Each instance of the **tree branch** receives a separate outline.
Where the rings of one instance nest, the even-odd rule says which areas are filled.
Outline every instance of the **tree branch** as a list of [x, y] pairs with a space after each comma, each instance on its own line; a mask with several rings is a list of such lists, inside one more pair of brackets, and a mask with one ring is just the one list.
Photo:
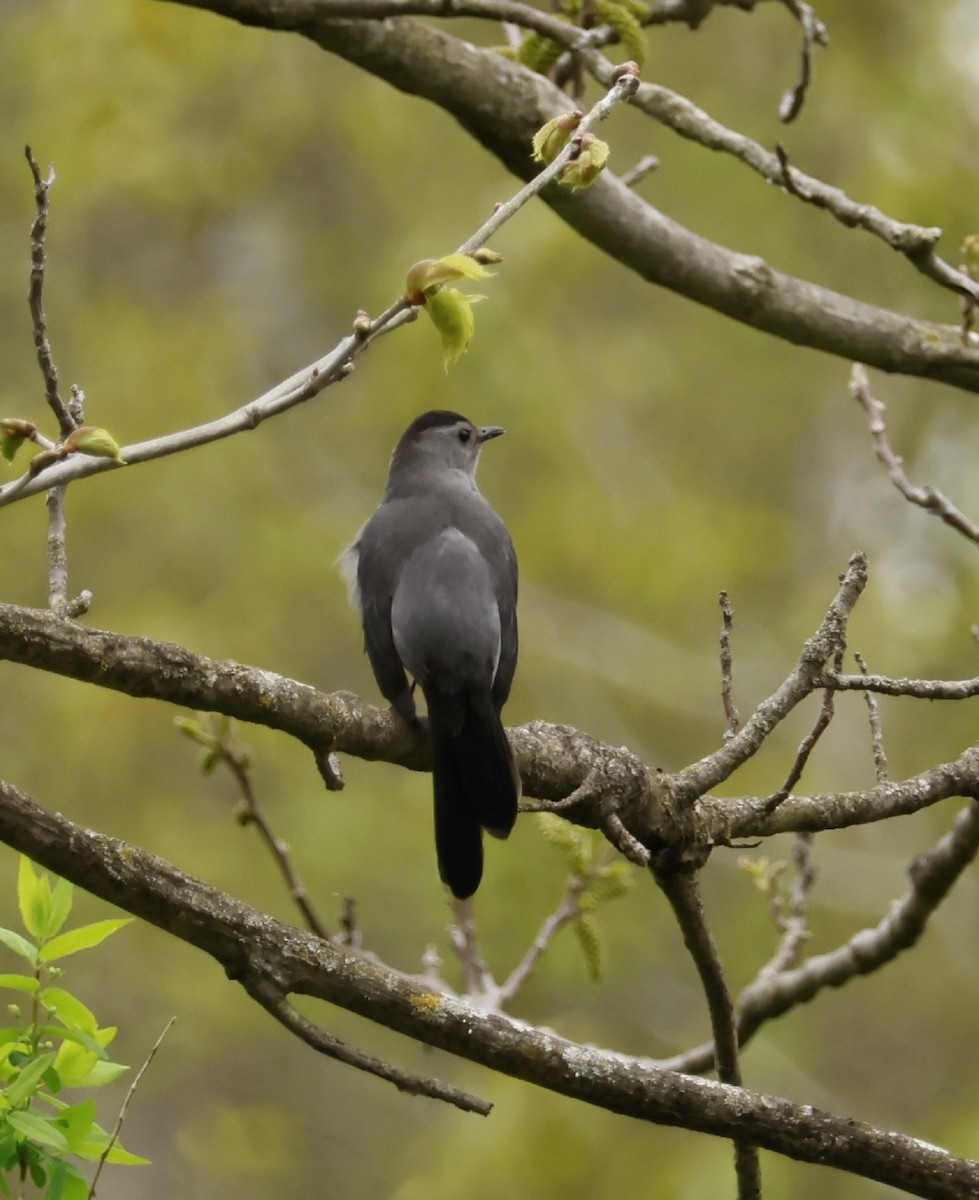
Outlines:
[[[717, 797], [704, 794], [760, 749], [772, 729], [808, 694], [826, 683], [818, 664], [829, 654], [858, 587], [861, 560], [856, 560], [818, 632], [805, 645], [802, 660], [783, 685], [756, 709], [740, 732], [702, 760], [673, 774], [653, 770], [625, 748], [611, 746], [570, 727], [539, 721], [508, 731], [523, 780], [525, 797], [562, 802], [561, 813], [576, 823], [605, 831], [614, 838], [613, 824], [645, 854], [697, 861], [715, 844], [776, 833], [838, 828], [913, 812], [951, 796], [973, 796], [979, 789], [979, 745], [970, 747], [957, 758], [902, 781], [889, 782], [866, 790], [788, 797], [772, 812], [766, 811], [766, 797]], [[325, 693], [273, 672], [199, 656], [175, 644], [92, 629], [45, 611], [0, 603], [0, 658], [142, 698], [161, 700], [195, 710], [220, 713], [286, 733], [310, 747], [327, 788], [342, 788], [333, 753], [389, 762], [417, 771], [430, 768], [430, 751], [425, 737], [388, 710], [377, 709], [350, 692]]]
[[759, 1146], [796, 1159], [839, 1168], [933, 1200], [966, 1200], [979, 1190], [979, 1165], [923, 1142], [771, 1096], [659, 1069], [651, 1061], [577, 1044], [499, 1013], [485, 1013], [468, 1003], [272, 919], [165, 862], [126, 843], [86, 829], [44, 809], [8, 783], [0, 782], [0, 839], [93, 894], [203, 950], [250, 990], [263, 978], [273, 995], [304, 994], [335, 1004], [414, 1039], [523, 1080], [610, 1111], [669, 1126], [679, 1126], [730, 1139], [747, 1138]]
[[[961, 344], [958, 328], [914, 320], [778, 272], [758, 256], [738, 254], [696, 235], [661, 214], [608, 174], [580, 195], [568, 196], [560, 187], [547, 190], [542, 198], [582, 235], [648, 280], [778, 337], [895, 372], [926, 377], [979, 392], [979, 353]], [[537, 127], [567, 107], [567, 97], [542, 77], [498, 55], [401, 16], [380, 20], [316, 19], [316, 13], [335, 12], [327, 0], [175, 0], [231, 17], [245, 24], [293, 29], [404, 91], [427, 98], [445, 109], [519, 177], [530, 178], [529, 140]], [[689, 101], [656, 85], [643, 83], [632, 102], [686, 136], [739, 157], [771, 181], [828, 210], [845, 223], [870, 229], [941, 285], [979, 296], [979, 285], [933, 254], [940, 231], [894, 222], [872, 207], [850, 201], [842, 192], [792, 170], [791, 179], [779, 157], [715, 122]], [[592, 47], [588, 34], [555, 19], [547, 35], [573, 47], [603, 85], [609, 82], [613, 65]]]
[[[738, 1035], [743, 1046], [763, 1024], [810, 1000], [826, 987], [842, 987], [857, 975], [871, 974], [914, 946], [926, 930], [927, 923], [979, 851], [979, 806], [974, 802], [959, 812], [951, 829], [934, 846], [918, 855], [909, 866], [910, 888], [875, 927], [861, 930], [836, 950], [810, 958], [795, 969], [762, 970], [756, 980], [745, 989], [738, 1001]], [[661, 1063], [670, 1069], [695, 1072], [710, 1070], [714, 1062], [713, 1043], [707, 1043]]]

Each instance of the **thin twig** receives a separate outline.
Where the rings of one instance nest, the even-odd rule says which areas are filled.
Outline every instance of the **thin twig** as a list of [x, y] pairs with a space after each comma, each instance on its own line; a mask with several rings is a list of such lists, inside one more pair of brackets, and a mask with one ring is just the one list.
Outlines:
[[[764, 808], [764, 812], [771, 812], [789, 796], [802, 776], [812, 752], [823, 734], [831, 723], [835, 709], [835, 694], [833, 689], [827, 688], [824, 692], [819, 714], [813, 727], [800, 744], [795, 761], [782, 787], [767, 800]], [[834, 658], [834, 667], [837, 671], [841, 668], [845, 644], [841, 642], [836, 650]]]
[[[853, 976], [870, 974], [891, 962], [901, 953], [912, 948], [926, 931], [927, 923], [979, 852], [979, 804], [974, 800], [957, 814], [951, 829], [935, 845], [917, 856], [909, 866], [910, 889], [894, 904], [876, 926], [861, 930], [834, 951], [808, 958], [802, 966], [788, 971], [760, 973], [738, 998], [738, 1039], [743, 1046], [762, 1025], [813, 999], [823, 988], [844, 986]], [[714, 1067], [714, 1049], [708, 1042], [667, 1060], [659, 1060], [657, 1066], [687, 1073], [702, 1073]]]
[[[46, 401], [57, 419], [62, 440], [80, 423], [61, 398], [58, 387], [58, 374], [48, 334], [43, 299], [46, 264], [46, 241], [49, 211], [49, 194], [55, 180], [54, 169], [50, 168], [46, 179], [42, 178], [40, 169], [29, 144], [24, 150], [34, 182], [35, 218], [31, 227], [31, 266], [28, 296], [37, 361], [43, 378]], [[68, 570], [66, 546], [65, 487], [53, 487], [46, 495], [47, 517], [48, 607], [66, 616], [69, 606], [68, 589]], [[81, 393], [73, 388], [73, 397], [80, 411]]]
[[[714, 1043], [714, 1057], [720, 1082], [742, 1086], [738, 1041], [733, 1005], [718, 952], [704, 914], [696, 870], [688, 866], [681, 867], [656, 873], [657, 882], [667, 898], [680, 928], [684, 942], [697, 970], [708, 1006]], [[734, 1141], [736, 1170], [738, 1185], [738, 1200], [757, 1200], [761, 1195], [761, 1175], [757, 1146], [739, 1139]]]
[[839, 691], [858, 691], [934, 701], [943, 700], [958, 701], [979, 695], [979, 677], [957, 680], [930, 680], [885, 676], [873, 674], [842, 675], [832, 671], [826, 671], [819, 675], [815, 682], [820, 687], [829, 687]]
[[725, 780], [739, 767], [756, 754], [772, 731], [798, 704], [816, 689], [815, 680], [825, 673], [825, 664], [832, 661], [840, 645], [844, 644], [847, 621], [867, 582], [867, 559], [859, 552], [852, 556], [837, 593], [818, 629], [804, 645], [797, 666], [773, 694], [761, 702], [737, 733], [730, 737], [714, 752], [669, 778], [670, 793], [674, 803], [682, 806], [696, 801]]
[[581, 916], [580, 899], [586, 885], [580, 877], [571, 876], [561, 900], [556, 909], [543, 922], [534, 940], [527, 949], [522, 958], [499, 989], [498, 997], [501, 1008], [511, 1001], [528, 982], [541, 958], [561, 929]]
[[853, 397], [865, 411], [876, 456], [888, 471], [893, 484], [906, 499], [936, 516], [972, 541], [979, 544], [979, 526], [966, 516], [942, 493], [928, 486], [920, 487], [911, 484], [905, 473], [903, 459], [890, 447], [884, 415], [885, 405], [872, 394], [866, 367], [856, 362], [851, 369], [850, 390]]
[[452, 904], [454, 922], [449, 928], [450, 943], [457, 957], [463, 972], [463, 994], [480, 1001], [481, 1006], [493, 1009], [498, 1008], [496, 997], [499, 989], [479, 947], [471, 897], [463, 900], [453, 899]]
[[249, 995], [286, 1028], [319, 1053], [394, 1084], [398, 1090], [408, 1094], [424, 1096], [451, 1104], [463, 1111], [487, 1116], [493, 1107], [489, 1102], [436, 1079], [414, 1074], [365, 1052], [327, 1032], [304, 1017], [293, 1008], [279, 991], [265, 978], [244, 978], [242, 983]]
[[[879, 784], [887, 783], [889, 777], [887, 756], [883, 743], [883, 736], [878, 704], [876, 698], [869, 689], [864, 689], [863, 694], [867, 708], [876, 778]], [[858, 652], [853, 655], [865, 679], [869, 674], [865, 660]]]
[[660, 166], [660, 160], [656, 155], [646, 154], [629, 170], [620, 177], [623, 184], [629, 188], [633, 188]]
[[828, 35], [825, 25], [816, 17], [811, 5], [800, 0], [781, 0], [798, 22], [802, 33], [800, 75], [795, 85], [784, 93], [779, 108], [779, 117], [785, 123], [791, 122], [800, 112], [812, 78], [812, 57], [814, 46], [818, 44], [824, 46], [828, 44]]
[[173, 1016], [169, 1020], [149, 1052], [146, 1058], [133, 1079], [121, 1106], [116, 1123], [110, 1138], [101, 1155], [93, 1176], [88, 1195], [88, 1200], [95, 1200], [97, 1184], [104, 1166], [113, 1147], [118, 1141], [130, 1102], [143, 1077], [173, 1026], [177, 1018]]
[[731, 648], [731, 639], [733, 628], [733, 609], [727, 592], [723, 589], [718, 596], [722, 614], [722, 627], [720, 637], [721, 698], [729, 735], [734, 735], [740, 726], [740, 717], [733, 700], [733, 662]]
[[57, 370], [48, 336], [43, 303], [43, 292], [46, 264], [45, 243], [49, 210], [49, 192], [55, 181], [54, 169], [50, 168], [46, 179], [42, 178], [41, 171], [29, 144], [24, 150], [34, 181], [35, 203], [35, 217], [31, 229], [31, 267], [28, 299], [32, 320], [34, 341], [38, 362], [44, 382], [46, 401], [57, 418], [62, 437], [66, 436], [75, 428], [75, 424], [59, 393]]
[[237, 742], [232, 731], [231, 722], [210, 721], [210, 731], [215, 740], [223, 761], [235, 780], [242, 798], [243, 808], [239, 817], [240, 823], [254, 825], [272, 856], [288, 889], [290, 896], [300, 911], [308, 929], [325, 940], [329, 940], [330, 934], [317, 912], [292, 860], [288, 844], [276, 836], [260, 805], [251, 778], [251, 756], [247, 749]]

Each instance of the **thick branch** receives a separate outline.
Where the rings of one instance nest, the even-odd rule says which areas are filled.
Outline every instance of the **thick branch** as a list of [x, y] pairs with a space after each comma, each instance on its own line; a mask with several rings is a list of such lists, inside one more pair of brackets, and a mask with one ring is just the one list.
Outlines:
[[[888, 371], [930, 378], [979, 392], [979, 352], [960, 344], [958, 328], [914, 320], [778, 272], [758, 256], [739, 254], [700, 237], [660, 213], [607, 173], [594, 184], [576, 195], [556, 185], [541, 196], [576, 231], [645, 278], [767, 333]], [[179, 0], [254, 25], [297, 29], [322, 46], [409, 93], [425, 97], [444, 108], [518, 176], [528, 180], [534, 171], [529, 152], [531, 135], [545, 120], [568, 108], [568, 98], [548, 81], [513, 62], [410, 19], [311, 21], [309, 6], [300, 0], [294, 6], [287, 0]], [[801, 177], [792, 176], [801, 191]]]
[[214, 958], [230, 976], [254, 990], [257, 978], [267, 980], [268, 995], [308, 994], [347, 1009], [412, 1038], [553, 1091], [621, 1114], [730, 1138], [746, 1138], [779, 1154], [845, 1170], [933, 1200], [966, 1200], [979, 1190], [979, 1163], [957, 1158], [934, 1146], [770, 1096], [658, 1069], [647, 1060], [577, 1044], [498, 1013], [490, 1013], [281, 923], [128, 844], [85, 829], [41, 808], [9, 784], [0, 783], [0, 839], [94, 894], [190, 943]]
[[[805, 645], [802, 664], [748, 720], [741, 731], [706, 758], [672, 775], [652, 770], [626, 749], [607, 745], [574, 728], [539, 721], [508, 731], [528, 798], [566, 802], [561, 812], [576, 823], [607, 830], [613, 817], [640, 846], [672, 858], [701, 859], [710, 846], [735, 839], [867, 823], [914, 811], [952, 796], [974, 796], [979, 788], [979, 745], [966, 750], [956, 759], [903, 781], [887, 783], [862, 791], [787, 798], [771, 813], [763, 797], [717, 798], [703, 794], [759, 749], [770, 732], [808, 692], [825, 685], [818, 664], [832, 654], [856, 581], [848, 574], [820, 629]], [[325, 693], [273, 672], [199, 656], [178, 645], [88, 628], [47, 611], [0, 604], [0, 658], [139, 697], [161, 700], [195, 710], [216, 712], [287, 733], [310, 747], [328, 788], [339, 786], [331, 754], [339, 752], [423, 771], [430, 767], [426, 739], [387, 710], [378, 709], [349, 692]]]

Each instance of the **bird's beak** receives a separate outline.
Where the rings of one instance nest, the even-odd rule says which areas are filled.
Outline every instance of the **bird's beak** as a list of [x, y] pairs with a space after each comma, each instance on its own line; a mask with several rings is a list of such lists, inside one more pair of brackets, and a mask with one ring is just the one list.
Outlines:
[[487, 426], [479, 428], [478, 432], [480, 444], [495, 437], [502, 435], [505, 431], [502, 427], [496, 426]]

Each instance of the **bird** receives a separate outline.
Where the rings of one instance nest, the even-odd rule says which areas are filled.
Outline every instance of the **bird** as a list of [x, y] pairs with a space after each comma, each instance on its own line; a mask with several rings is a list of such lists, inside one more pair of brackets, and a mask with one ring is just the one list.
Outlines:
[[394, 447], [382, 501], [341, 558], [341, 568], [362, 621], [365, 649], [381, 693], [406, 723], [420, 725], [413, 696], [416, 684], [424, 695], [432, 754], [435, 842], [439, 876], [459, 901], [477, 891], [483, 872], [482, 831], [506, 839], [515, 824], [521, 781], [500, 716], [515, 674], [518, 649], [517, 610], [518, 566], [511, 538], [502, 520], [477, 488], [475, 476], [482, 445], [505, 432], [497, 425], [479, 427], [456, 411], [432, 410], [414, 418]]

